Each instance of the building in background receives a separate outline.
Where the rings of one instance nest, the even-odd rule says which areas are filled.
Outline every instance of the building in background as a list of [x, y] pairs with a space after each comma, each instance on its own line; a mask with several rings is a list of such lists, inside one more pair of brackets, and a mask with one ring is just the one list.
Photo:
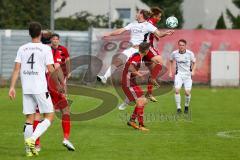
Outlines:
[[[64, 17], [74, 16], [75, 13], [83, 11], [86, 11], [94, 15], [107, 15], [110, 11], [111, 17], [111, 21], [114, 21], [118, 19], [122, 19], [125, 25], [131, 21], [135, 19], [136, 11], [137, 8], [142, 9], [147, 9], [151, 8], [140, 0], [57, 0], [55, 5], [55, 9], [56, 8], [61, 5], [63, 1], [66, 1], [66, 6], [63, 7], [61, 11], [55, 14], [55, 18]], [[227, 8], [231, 11], [234, 16], [240, 14], [240, 10], [232, 3], [232, 0], [184, 0], [182, 7], [184, 22], [183, 29], [194, 29], [201, 25], [205, 29], [215, 29], [217, 21], [223, 12], [226, 25], [229, 28], [231, 28], [231, 24], [225, 12]]]
[[[86, 11], [94, 15], [108, 15], [110, 11], [111, 16], [111, 20], [114, 21], [118, 19], [122, 19], [125, 25], [131, 21], [135, 19], [136, 11], [137, 8], [142, 9], [149, 9], [149, 7], [140, 0], [65, 0], [67, 5], [63, 7], [61, 11], [55, 14], [55, 18], [64, 17], [74, 16], [75, 13], [83, 11]], [[58, 0], [57, 2], [56, 0], [55, 8], [56, 8], [61, 5], [64, 0]]]
[[215, 28], [217, 21], [223, 12], [226, 25], [229, 29], [231, 26], [231, 24], [225, 12], [226, 12], [227, 7], [232, 13], [232, 14], [236, 16], [236, 15], [240, 14], [240, 10], [232, 3], [232, 0], [184, 0], [183, 4], [182, 5], [184, 21], [184, 25], [183, 28], [186, 29], [193, 29], [197, 28], [197, 26], [201, 25], [206, 29], [215, 29]]

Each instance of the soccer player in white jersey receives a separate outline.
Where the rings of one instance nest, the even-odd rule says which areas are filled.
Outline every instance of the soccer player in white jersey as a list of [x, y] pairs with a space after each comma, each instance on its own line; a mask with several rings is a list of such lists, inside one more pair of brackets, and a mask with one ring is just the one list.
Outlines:
[[164, 37], [168, 35], [172, 35], [174, 32], [173, 30], [169, 30], [161, 32], [153, 25], [147, 21], [150, 17], [151, 13], [149, 11], [145, 10], [141, 10], [137, 13], [136, 17], [136, 21], [133, 22], [129, 24], [123, 28], [118, 29], [112, 32], [108, 33], [104, 35], [106, 37], [111, 36], [115, 36], [121, 34], [126, 31], [130, 31], [130, 42], [132, 45], [131, 47], [123, 51], [123, 53], [118, 57], [113, 60], [113, 64], [109, 67], [103, 76], [98, 75], [96, 80], [100, 81], [105, 84], [107, 80], [111, 75], [117, 68], [118, 67], [124, 64], [133, 54], [138, 52], [139, 44], [143, 42], [145, 37], [143, 36], [148, 33], [153, 33], [157, 37], [159, 38]]
[[174, 51], [171, 55], [170, 58], [169, 77], [173, 77], [172, 69], [173, 67], [173, 61], [177, 62], [176, 63], [176, 73], [174, 82], [175, 88], [175, 100], [177, 108], [177, 113], [181, 113], [181, 101], [180, 90], [182, 86], [183, 85], [184, 85], [185, 91], [185, 106], [184, 113], [188, 113], [191, 96], [192, 82], [192, 75], [193, 77], [195, 73], [196, 63], [196, 59], [193, 52], [189, 50], [186, 49], [187, 41], [183, 39], [180, 39], [178, 42], [178, 50]]
[[[32, 39], [32, 41], [21, 46], [18, 50], [17, 55], [15, 61], [15, 66], [12, 75], [11, 83], [9, 91], [9, 95], [12, 100], [16, 97], [15, 85], [17, 80], [20, 72], [21, 78], [23, 97], [23, 113], [26, 117], [24, 128], [24, 136], [25, 142], [26, 156], [32, 156], [39, 155], [35, 148], [35, 143], [36, 139], [42, 135], [48, 128], [53, 120], [54, 116], [54, 110], [50, 95], [49, 95], [47, 87], [47, 83], [45, 75], [46, 71], [54, 72], [53, 64], [54, 64], [51, 48], [48, 46], [41, 43], [41, 24], [37, 22], [31, 22], [29, 26], [29, 34]], [[36, 111], [36, 106], [38, 106], [40, 113], [44, 114], [44, 119], [37, 127], [33, 132], [33, 127], [34, 115]]]

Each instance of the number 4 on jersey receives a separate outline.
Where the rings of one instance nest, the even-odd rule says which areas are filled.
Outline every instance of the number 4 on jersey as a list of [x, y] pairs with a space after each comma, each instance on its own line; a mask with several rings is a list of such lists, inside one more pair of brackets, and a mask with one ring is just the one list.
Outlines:
[[33, 69], [33, 64], [35, 63], [34, 60], [34, 53], [32, 53], [27, 62], [29, 64], [31, 64], [31, 69]]

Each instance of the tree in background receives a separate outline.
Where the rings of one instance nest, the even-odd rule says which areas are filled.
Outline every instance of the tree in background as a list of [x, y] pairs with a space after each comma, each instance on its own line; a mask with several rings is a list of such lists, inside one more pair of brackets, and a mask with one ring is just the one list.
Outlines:
[[[55, 20], [55, 28], [58, 30], [82, 30], [80, 31], [87, 30], [91, 26], [97, 28], [108, 28], [108, 16], [106, 15], [93, 15], [90, 13], [86, 11], [82, 11], [77, 13], [72, 16], [65, 18], [59, 18]], [[111, 23], [113, 28], [118, 28], [122, 27], [123, 23], [122, 20], [117, 20]]]
[[240, 29], [240, 15], [234, 16], [228, 8], [226, 11], [227, 15], [229, 18], [232, 24], [232, 29]]
[[30, 21], [39, 21], [43, 26], [44, 27], [48, 27], [50, 23], [50, 0], [0, 0], [0, 28], [19, 29], [26, 29], [27, 26]]
[[163, 15], [162, 20], [159, 25], [160, 28], [164, 28], [166, 27], [165, 22], [166, 18], [173, 15], [178, 19], [179, 23], [179, 24], [178, 28], [182, 28], [184, 22], [183, 18], [181, 5], [183, 1], [184, 0], [140, 0], [145, 3], [149, 6], [152, 7], [157, 6], [164, 10], [164, 17]]
[[215, 28], [218, 29], [226, 29], [227, 28], [225, 23], [223, 13], [222, 13], [218, 20]]
[[[226, 13], [230, 20], [232, 24], [232, 29], [239, 29], [240, 27], [240, 15], [234, 16], [228, 8], [226, 11]], [[236, 6], [237, 7], [240, 9], [240, 0], [233, 0], [233, 2]]]
[[240, 7], [240, 0], [233, 0], [233, 2], [239, 9]]
[[[4, 29], [8, 28], [9, 29], [26, 29], [29, 22], [33, 21], [37, 21], [41, 23], [44, 29], [50, 29], [50, 4], [51, 0], [0, 0], [0, 28]], [[99, 15], [95, 16], [85, 11], [77, 13], [71, 17], [65, 18], [59, 18], [55, 20], [55, 28], [61, 30], [87, 30], [91, 26], [101, 28], [108, 27], [108, 17], [104, 15]], [[112, 26], [117, 28], [122, 26], [122, 20], [117, 20], [111, 24]], [[55, 13], [60, 12], [66, 5], [66, 1], [63, 1], [60, 6], [55, 9]]]

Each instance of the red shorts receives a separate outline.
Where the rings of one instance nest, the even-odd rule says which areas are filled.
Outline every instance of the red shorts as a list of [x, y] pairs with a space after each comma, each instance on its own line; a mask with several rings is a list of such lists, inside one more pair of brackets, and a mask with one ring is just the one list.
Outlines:
[[144, 94], [143, 89], [142, 91], [141, 87], [136, 85], [137, 86], [129, 86], [131, 87], [122, 86], [122, 88], [126, 96], [130, 102], [134, 101], [143, 96]]
[[61, 110], [67, 107], [68, 105], [67, 99], [66, 98], [64, 94], [56, 92], [57, 91], [51, 91], [49, 90], [52, 100], [54, 107], [55, 110]]
[[160, 55], [158, 51], [152, 47], [150, 47], [149, 49], [149, 53], [148, 51], [147, 55], [144, 56], [143, 59], [144, 62], [151, 62], [151, 59], [155, 56]]
[[54, 81], [50, 79], [49, 75], [47, 75], [48, 85], [48, 89], [51, 96], [52, 102], [54, 106], [55, 110], [61, 110], [67, 107], [68, 105], [68, 103], [65, 95], [59, 92], [58, 91], [56, 87], [56, 85]]

